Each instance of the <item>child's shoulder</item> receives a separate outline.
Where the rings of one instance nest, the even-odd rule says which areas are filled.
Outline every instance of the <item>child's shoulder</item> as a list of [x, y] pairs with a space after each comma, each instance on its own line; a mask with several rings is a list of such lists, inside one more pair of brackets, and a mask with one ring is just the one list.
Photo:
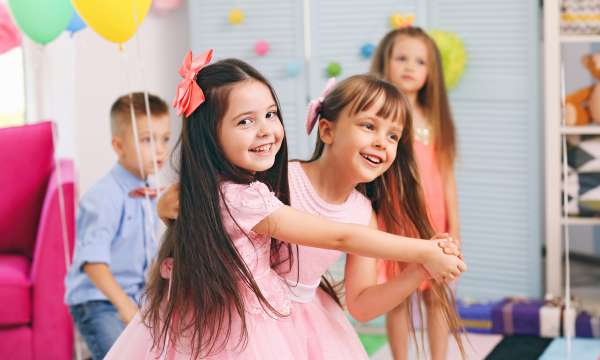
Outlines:
[[265, 201], [271, 199], [276, 199], [275, 195], [265, 183], [257, 181], [247, 184], [236, 183], [228, 181], [221, 183], [220, 189], [225, 201], [229, 204], [245, 206], [246, 203], [260, 200]]
[[92, 185], [86, 192], [81, 199], [81, 203], [91, 205], [102, 207], [110, 207], [112, 208], [120, 206], [124, 201], [126, 195], [124, 191], [112, 174], [112, 172], [110, 171]]
[[230, 182], [225, 182], [221, 184], [220, 189], [222, 196], [222, 214], [224, 218], [224, 224], [226, 229], [233, 229], [232, 234], [236, 234], [237, 229], [241, 229], [243, 233], [247, 234], [251, 232], [255, 225], [275, 211], [280, 208], [283, 204], [270, 189], [265, 183], [256, 181], [248, 184], [242, 184]]
[[352, 194], [354, 201], [359, 207], [369, 211], [370, 213], [372, 210], [372, 201], [366, 196], [361, 192], [355, 189]]
[[374, 212], [371, 200], [361, 192], [355, 189], [352, 195], [352, 203], [351, 207], [353, 212], [364, 226], [371, 222]]

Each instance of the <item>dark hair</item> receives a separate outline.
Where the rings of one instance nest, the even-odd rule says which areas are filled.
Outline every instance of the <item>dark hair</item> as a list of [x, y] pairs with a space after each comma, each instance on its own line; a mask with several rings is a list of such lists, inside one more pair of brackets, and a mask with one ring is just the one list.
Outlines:
[[[133, 104], [133, 110], [136, 117], [147, 115], [146, 109], [145, 94], [144, 92], [134, 92], [134, 93], [121, 96], [112, 104], [110, 112], [111, 126], [111, 135], [119, 135], [125, 128], [131, 124], [131, 107]], [[169, 113], [169, 108], [165, 101], [156, 95], [148, 93], [148, 102], [150, 114], [156, 116], [165, 115]]]
[[[323, 101], [320, 113], [321, 117], [329, 121], [336, 121], [344, 109], [349, 108], [349, 115], [369, 110], [382, 95], [384, 100], [376, 115], [403, 123], [403, 129], [394, 161], [387, 171], [372, 181], [358, 186], [358, 190], [370, 199], [377, 216], [379, 224], [385, 231], [399, 235], [430, 239], [434, 234], [426, 209], [413, 149], [413, 127], [409, 101], [394, 85], [373, 75], [354, 75], [339, 83]], [[432, 294], [440, 300], [443, 313], [462, 353], [465, 354], [459, 334], [461, 328], [455, 308], [455, 301], [452, 293], [444, 284], [432, 283]], [[314, 152], [309, 161], [314, 161], [321, 157], [325, 146], [318, 136]], [[397, 274], [396, 268], [401, 265], [396, 262], [386, 262], [387, 269], [395, 269], [389, 273]], [[414, 328], [410, 327], [411, 332], [414, 337]]]
[[[245, 81], [258, 81], [268, 86], [277, 105], [279, 118], [282, 122], [277, 97], [271, 85], [257, 70], [240, 60], [226, 59], [207, 66], [199, 72], [195, 80], [204, 93], [206, 100], [187, 118], [183, 118], [183, 128], [178, 144], [180, 148], [180, 210], [178, 218], [169, 226], [158, 254], [157, 262], [152, 268], [145, 296], [148, 306], [143, 311], [143, 320], [151, 330], [155, 348], [162, 352], [166, 343], [177, 345], [184, 341], [191, 346], [192, 358], [201, 357], [220, 351], [238, 331], [232, 328], [234, 319], [237, 315], [241, 320], [239, 345], [245, 345], [247, 338], [244, 301], [240, 287], [246, 288], [256, 296], [264, 308], [277, 315], [281, 315], [268, 302], [261, 292], [248, 268], [225, 230], [221, 216], [221, 199], [220, 184], [224, 181], [247, 184], [253, 181], [260, 181], [268, 185], [278, 198], [285, 204], [289, 204], [289, 195], [287, 171], [287, 148], [285, 137], [272, 167], [265, 171], [252, 174], [231, 164], [224, 155], [217, 136], [220, 123], [229, 106], [230, 94], [234, 86]], [[271, 246], [271, 262], [273, 266], [292, 260], [291, 246], [272, 239]], [[174, 266], [171, 277], [171, 291], [168, 295], [168, 281], [161, 277], [159, 266], [167, 257], [173, 257]], [[283, 258], [283, 247], [287, 247], [287, 258]]]

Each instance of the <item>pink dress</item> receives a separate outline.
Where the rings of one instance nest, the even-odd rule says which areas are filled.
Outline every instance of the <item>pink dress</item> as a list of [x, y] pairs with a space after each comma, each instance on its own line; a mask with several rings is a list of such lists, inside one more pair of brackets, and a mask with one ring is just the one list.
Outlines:
[[[270, 237], [259, 235], [252, 232], [252, 228], [262, 220], [282, 206], [281, 202], [271, 193], [266, 185], [258, 181], [249, 185], [226, 183], [222, 185], [225, 203], [229, 206], [231, 217], [223, 205], [221, 211], [226, 230], [254, 277], [263, 294], [273, 307], [286, 316], [279, 317], [263, 309], [254, 294], [248, 291], [244, 294], [246, 310], [246, 323], [248, 331], [247, 344], [243, 348], [238, 345], [240, 320], [235, 318], [230, 340], [224, 351], [211, 355], [208, 359], [218, 360], [231, 359], [271, 359], [275, 360], [290, 359], [315, 359], [308, 352], [306, 332], [300, 332], [289, 315], [292, 308], [289, 290], [284, 281], [270, 266]], [[161, 354], [152, 350], [152, 340], [149, 330], [142, 322], [139, 313], [126, 328], [104, 359], [161, 359]], [[175, 359], [179, 360], [190, 359], [189, 347], [180, 344], [177, 348], [171, 346], [162, 358], [170, 360]]]
[[434, 144], [425, 144], [418, 139], [414, 140], [413, 147], [418, 168], [421, 185], [424, 191], [425, 201], [430, 221], [436, 233], [448, 232], [448, 221], [446, 211], [446, 204], [444, 190], [444, 183], [440, 169], [437, 160]]
[[[309, 355], [306, 359], [317, 360], [340, 360], [369, 359], [358, 337], [356, 332], [343, 311], [325, 292], [318, 288], [321, 276], [342, 256], [342, 252], [303, 246], [299, 246], [299, 258], [295, 258], [295, 264], [300, 264], [299, 275], [295, 268], [284, 276], [289, 285], [292, 298], [292, 304], [291, 319], [297, 329], [309, 335], [305, 344]], [[317, 193], [313, 187], [299, 162], [290, 162], [288, 168], [291, 206], [297, 209], [324, 217], [337, 222], [368, 225], [371, 219], [372, 209], [370, 200], [354, 189], [344, 204], [333, 204], [325, 202]]]

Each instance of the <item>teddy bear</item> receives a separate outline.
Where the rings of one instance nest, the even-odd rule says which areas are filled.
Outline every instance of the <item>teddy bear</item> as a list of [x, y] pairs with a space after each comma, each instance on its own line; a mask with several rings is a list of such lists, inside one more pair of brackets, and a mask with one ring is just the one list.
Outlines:
[[[600, 83], [596, 83], [588, 87], [580, 89], [566, 96], [565, 103], [565, 122], [567, 126], [582, 125], [587, 125], [593, 122], [600, 125]], [[582, 62], [585, 67], [596, 80], [600, 80], [600, 53], [586, 55], [582, 58]]]

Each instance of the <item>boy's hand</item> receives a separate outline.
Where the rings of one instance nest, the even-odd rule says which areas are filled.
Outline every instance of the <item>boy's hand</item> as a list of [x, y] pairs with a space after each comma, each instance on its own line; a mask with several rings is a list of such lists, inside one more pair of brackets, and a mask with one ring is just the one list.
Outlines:
[[139, 309], [138, 308], [134, 302], [130, 299], [127, 299], [130, 301], [126, 301], [118, 307], [119, 318], [122, 320], [125, 325], [127, 325], [133, 318], [137, 313]]
[[124, 291], [115, 279], [109, 267], [106, 263], [87, 263], [83, 265], [83, 270], [93, 283], [107, 298], [111, 302], [118, 312], [120, 319], [126, 324], [128, 324], [138, 311], [138, 307], [134, 302]]
[[158, 201], [157, 206], [157, 212], [159, 217], [164, 223], [168, 225], [173, 220], [177, 219], [179, 211], [179, 183], [169, 186], [163, 194]]

